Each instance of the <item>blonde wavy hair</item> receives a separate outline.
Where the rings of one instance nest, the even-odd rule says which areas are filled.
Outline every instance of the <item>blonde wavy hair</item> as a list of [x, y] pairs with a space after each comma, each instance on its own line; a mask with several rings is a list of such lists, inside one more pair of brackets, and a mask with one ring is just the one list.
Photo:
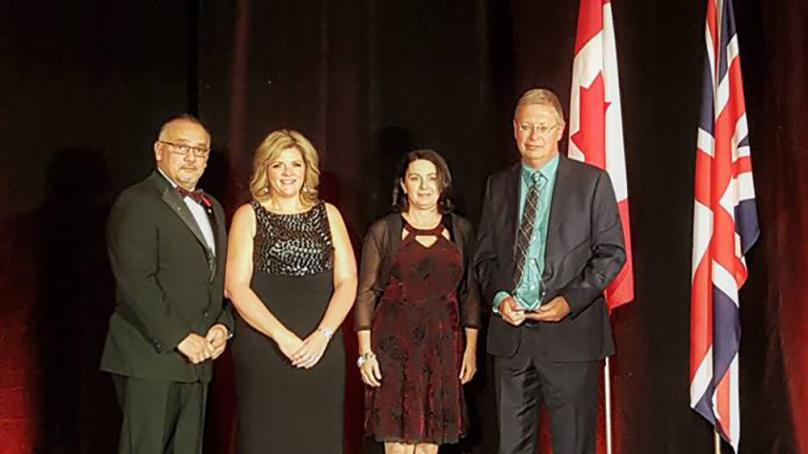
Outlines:
[[300, 194], [301, 202], [307, 206], [314, 206], [318, 201], [318, 189], [320, 173], [318, 153], [309, 140], [296, 130], [282, 129], [271, 132], [256, 149], [253, 160], [253, 168], [250, 183], [250, 191], [254, 199], [260, 202], [264, 202], [270, 198], [269, 183], [267, 173], [267, 166], [279, 157], [282, 151], [291, 148], [297, 149], [301, 154], [305, 165], [304, 182]]

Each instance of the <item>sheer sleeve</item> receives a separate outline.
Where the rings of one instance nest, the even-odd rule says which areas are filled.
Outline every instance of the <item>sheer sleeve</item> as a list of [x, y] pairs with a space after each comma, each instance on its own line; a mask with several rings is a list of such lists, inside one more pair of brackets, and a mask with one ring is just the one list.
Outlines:
[[458, 218], [458, 225], [459, 235], [456, 236], [463, 251], [464, 263], [463, 277], [460, 286], [458, 294], [461, 313], [461, 321], [464, 327], [469, 328], [475, 328], [479, 329], [480, 325], [481, 295], [478, 281], [472, 267], [474, 258], [476, 251], [476, 238], [474, 230], [470, 222], [463, 218]]
[[377, 221], [370, 228], [365, 237], [362, 250], [358, 284], [356, 301], [354, 309], [355, 321], [355, 327], [357, 331], [370, 330], [377, 301], [383, 291], [384, 282], [381, 282], [383, 271], [383, 258], [386, 250], [385, 241], [386, 228], [384, 221]]

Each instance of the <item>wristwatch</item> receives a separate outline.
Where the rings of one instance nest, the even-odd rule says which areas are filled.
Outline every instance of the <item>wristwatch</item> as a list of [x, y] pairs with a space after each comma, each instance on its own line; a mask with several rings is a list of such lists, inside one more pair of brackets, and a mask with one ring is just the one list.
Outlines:
[[371, 351], [372, 352], [367, 352], [359, 356], [357, 360], [357, 366], [360, 367], [366, 362], [372, 360], [376, 358], [376, 355]]

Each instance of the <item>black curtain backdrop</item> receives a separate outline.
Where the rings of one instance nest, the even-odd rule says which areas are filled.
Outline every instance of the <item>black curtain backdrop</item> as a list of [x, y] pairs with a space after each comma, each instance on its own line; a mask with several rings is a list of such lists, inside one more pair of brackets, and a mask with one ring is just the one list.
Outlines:
[[[96, 371], [108, 319], [113, 306], [113, 286], [104, 249], [104, 224], [110, 202], [118, 191], [147, 174], [154, 164], [150, 147], [160, 123], [174, 112], [198, 113], [213, 133], [215, 151], [202, 184], [232, 211], [245, 200], [253, 150], [270, 131], [288, 126], [306, 134], [322, 154], [323, 197], [341, 208], [357, 246], [368, 224], [389, 207], [392, 174], [402, 154], [415, 147], [431, 147], [445, 155], [452, 170], [461, 213], [478, 220], [482, 187], [488, 173], [517, 160], [510, 124], [514, 102], [523, 90], [536, 86], [550, 87], [568, 104], [578, 2], [453, 0], [185, 1], [62, 2], [17, 0], [0, 4], [0, 128], [4, 144], [0, 165], [0, 453], [114, 453], [120, 419], [109, 378]], [[704, 41], [704, 3], [613, 0], [620, 70], [635, 262], [636, 301], [612, 314], [619, 352], [612, 362], [615, 453], [712, 453], [712, 429], [688, 406], [689, 296], [694, 163]], [[808, 4], [800, 0], [773, 2], [735, 0], [762, 237], [749, 258], [750, 279], [742, 294], [741, 370], [742, 453], [808, 453], [808, 433], [801, 423], [808, 411], [807, 351], [808, 300], [802, 287], [808, 266], [808, 162], [804, 148], [808, 137], [807, 39]], [[445, 452], [495, 453], [496, 435], [490, 367], [481, 344], [480, 373], [467, 389], [475, 427], [466, 442]], [[206, 453], [234, 453], [233, 368], [227, 355], [219, 361], [208, 413]], [[354, 367], [347, 367], [346, 453], [381, 452], [361, 439], [361, 385]], [[350, 359], [356, 349], [353, 335], [346, 336]]]

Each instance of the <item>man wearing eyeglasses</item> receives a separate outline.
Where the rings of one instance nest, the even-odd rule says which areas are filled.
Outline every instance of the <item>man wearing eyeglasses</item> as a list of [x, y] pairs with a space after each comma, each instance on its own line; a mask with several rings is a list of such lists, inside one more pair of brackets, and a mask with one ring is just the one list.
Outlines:
[[558, 155], [565, 127], [562, 107], [555, 94], [545, 88], [526, 91], [517, 103], [513, 121], [514, 137], [522, 160], [516, 165], [490, 176], [485, 192], [475, 265], [483, 292], [493, 309], [488, 331], [487, 352], [494, 356], [500, 454], [537, 453], [539, 409], [545, 404], [550, 414], [553, 453], [558, 454], [595, 453], [599, 361], [614, 352], [611, 330], [602, 292], [617, 275], [626, 259], [616, 199], [608, 175], [595, 167]]
[[108, 250], [116, 284], [116, 309], [111, 317], [100, 369], [112, 374], [123, 415], [119, 452], [129, 454], [201, 454], [207, 387], [212, 377], [212, 361], [224, 352], [233, 324], [231, 311], [223, 305], [224, 264], [226, 255], [226, 236], [223, 210], [215, 199], [196, 187], [206, 167], [210, 151], [210, 135], [195, 117], [184, 115], [173, 118], [164, 124], [154, 145], [156, 169], [149, 177], [123, 191], [113, 206], [108, 223]]

